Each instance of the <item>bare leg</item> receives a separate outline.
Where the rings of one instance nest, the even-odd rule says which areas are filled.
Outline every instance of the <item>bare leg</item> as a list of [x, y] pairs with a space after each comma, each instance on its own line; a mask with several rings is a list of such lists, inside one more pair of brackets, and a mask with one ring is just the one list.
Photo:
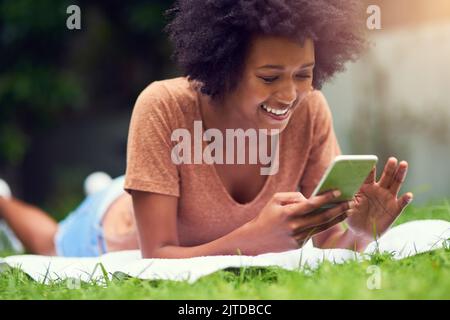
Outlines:
[[47, 255], [56, 255], [54, 243], [54, 236], [58, 228], [57, 222], [48, 214], [38, 208], [13, 198], [7, 199], [0, 197], [0, 218], [3, 218], [13, 231], [24, 246], [26, 250], [34, 254]]

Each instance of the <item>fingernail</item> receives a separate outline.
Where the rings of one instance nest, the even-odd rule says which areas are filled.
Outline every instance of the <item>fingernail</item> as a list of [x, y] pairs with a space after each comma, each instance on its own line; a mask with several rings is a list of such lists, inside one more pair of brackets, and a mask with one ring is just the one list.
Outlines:
[[414, 198], [407, 198], [405, 201], [405, 205], [407, 205], [411, 203], [413, 199]]
[[354, 201], [349, 201], [348, 203], [349, 209], [353, 208], [355, 204], [354, 205]]
[[341, 194], [340, 190], [336, 190], [334, 191], [333, 192], [333, 196], [335, 197], [339, 197]]

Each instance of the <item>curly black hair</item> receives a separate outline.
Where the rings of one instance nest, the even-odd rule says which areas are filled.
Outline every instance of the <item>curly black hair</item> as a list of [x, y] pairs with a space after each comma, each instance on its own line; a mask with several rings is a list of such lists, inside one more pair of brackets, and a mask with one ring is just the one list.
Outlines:
[[225, 93], [234, 90], [242, 73], [251, 37], [255, 35], [271, 35], [288, 37], [303, 44], [306, 38], [313, 39], [315, 46], [315, 65], [313, 77], [313, 86], [318, 89], [337, 72], [343, 71], [346, 61], [355, 61], [366, 46], [359, 0], [177, 0], [174, 6], [165, 13], [172, 20], [165, 28], [174, 47], [173, 57], [190, 81], [194, 80], [200, 83], [201, 92], [210, 96], [214, 99], [223, 97]]

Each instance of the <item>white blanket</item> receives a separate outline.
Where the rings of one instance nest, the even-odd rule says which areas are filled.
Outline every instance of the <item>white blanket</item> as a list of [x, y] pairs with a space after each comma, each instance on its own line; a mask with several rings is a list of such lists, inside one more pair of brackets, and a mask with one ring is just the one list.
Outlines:
[[313, 248], [311, 241], [301, 249], [277, 253], [269, 253], [256, 256], [208, 256], [184, 259], [142, 259], [138, 250], [115, 252], [92, 258], [77, 258], [24, 255], [10, 256], [0, 260], [0, 267], [2, 263], [14, 267], [18, 267], [37, 281], [48, 284], [50, 280], [73, 279], [84, 281], [104, 281], [105, 269], [109, 281], [115, 272], [119, 272], [142, 279], [156, 279], [185, 280], [191, 283], [204, 276], [219, 270], [231, 267], [256, 267], [277, 266], [290, 270], [305, 270], [305, 266], [312, 270], [325, 260], [335, 263], [340, 263], [354, 259], [359, 260], [367, 258], [366, 254], [370, 254], [377, 250], [393, 254], [393, 259], [400, 259], [420, 253], [444, 247], [449, 247], [450, 241], [450, 222], [441, 220], [418, 220], [399, 225], [389, 230], [376, 242], [372, 242], [362, 254], [347, 249], [323, 249]]

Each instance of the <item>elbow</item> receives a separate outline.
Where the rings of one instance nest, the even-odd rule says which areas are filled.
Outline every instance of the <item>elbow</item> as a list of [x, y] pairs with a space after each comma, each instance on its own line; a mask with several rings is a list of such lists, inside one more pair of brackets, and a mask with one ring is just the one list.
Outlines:
[[141, 255], [142, 259], [147, 259], [164, 258], [162, 255], [162, 248], [164, 248], [164, 246], [151, 246], [153, 247], [140, 246], [141, 250]]
[[176, 252], [173, 251], [174, 247], [172, 246], [160, 246], [150, 249], [141, 249], [141, 255], [143, 259], [162, 259], [179, 258]]

